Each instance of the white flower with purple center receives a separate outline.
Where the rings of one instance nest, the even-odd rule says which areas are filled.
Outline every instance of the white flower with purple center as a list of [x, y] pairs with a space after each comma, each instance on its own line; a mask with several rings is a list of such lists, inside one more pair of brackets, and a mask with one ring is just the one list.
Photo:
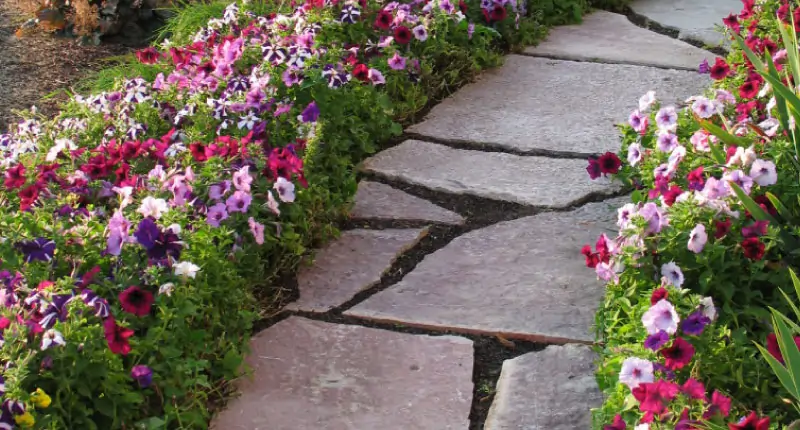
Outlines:
[[727, 90], [717, 89], [715, 93], [715, 99], [721, 103], [736, 104], [736, 99], [734, 95]]
[[661, 130], [658, 135], [657, 140], [657, 147], [660, 151], [668, 153], [670, 152], [679, 145], [678, 136], [666, 130]]
[[[249, 192], [251, 188], [251, 184], [253, 181], [253, 177], [249, 174], [249, 170], [250, 166], [244, 166], [237, 171], [233, 173], [233, 186], [238, 190], [242, 191]], [[226, 181], [229, 188], [230, 183]], [[220, 198], [218, 197], [212, 197], [213, 198]]]
[[732, 191], [728, 184], [728, 182], [724, 180], [719, 180], [713, 177], [709, 177], [707, 180], [701, 193], [702, 196], [710, 200], [714, 200], [724, 198], [730, 196], [732, 193]]
[[677, 126], [677, 121], [678, 115], [675, 106], [667, 106], [660, 109], [656, 115], [656, 122], [658, 127], [663, 131], [674, 131]]
[[628, 147], [628, 151], [627, 158], [628, 162], [631, 166], [635, 166], [641, 161], [642, 157], [642, 150], [641, 146], [637, 143], [633, 143]]
[[394, 70], [404, 70], [406, 67], [406, 62], [405, 58], [401, 57], [396, 51], [395, 53], [388, 61], [388, 65]]
[[276, 215], [280, 215], [279, 204], [277, 200], [274, 197], [271, 191], [267, 191], [267, 202], [265, 205]]
[[695, 114], [701, 118], [709, 118], [718, 112], [717, 106], [710, 100], [704, 97], [700, 96], [695, 99], [692, 105], [692, 110]]
[[706, 317], [713, 321], [717, 316], [717, 312], [711, 297], [705, 297], [700, 300], [700, 306], [702, 309], [702, 314]]
[[630, 223], [631, 217], [636, 214], [638, 209], [636, 205], [632, 203], [627, 203], [617, 210], [618, 216], [617, 224], [621, 229], [625, 229]]
[[281, 201], [289, 203], [294, 202], [295, 198], [295, 185], [291, 182], [282, 177], [278, 177], [273, 187], [276, 190]]
[[691, 230], [689, 240], [687, 245], [688, 249], [696, 254], [702, 252], [707, 242], [708, 237], [706, 231], [705, 226], [701, 224], [698, 224]]
[[730, 171], [723, 174], [722, 180], [730, 183], [734, 183], [746, 193], [744, 194], [750, 194], [751, 189], [754, 181], [741, 170], [733, 170], [735, 171]]
[[428, 36], [427, 30], [424, 25], [418, 25], [412, 29], [412, 32], [415, 38], [420, 41], [424, 41], [427, 40]]
[[629, 115], [628, 122], [629, 124], [636, 132], [641, 133], [647, 128], [648, 122], [648, 117], [644, 114], [637, 110], [635, 110]]
[[369, 69], [368, 74], [368, 78], [372, 84], [377, 86], [378, 85], [385, 84], [385, 79], [383, 75], [379, 70], [375, 69]]
[[652, 383], [654, 379], [653, 363], [647, 360], [634, 357], [629, 357], [623, 362], [619, 376], [619, 382], [625, 384], [631, 389], [638, 387], [642, 383]]
[[678, 145], [672, 150], [670, 155], [668, 159], [668, 171], [672, 173], [676, 172], [677, 168], [680, 163], [684, 158], [687, 152], [685, 147]]
[[229, 213], [236, 212], [246, 213], [248, 208], [252, 201], [252, 196], [248, 193], [243, 191], [237, 190], [226, 200], [226, 208]]
[[50, 329], [45, 331], [42, 338], [41, 347], [42, 351], [46, 350], [54, 346], [65, 346], [66, 344], [62, 334], [58, 331], [54, 329]]
[[778, 120], [774, 118], [768, 118], [757, 125], [762, 129], [766, 135], [770, 137], [774, 137], [777, 133], [780, 124]]
[[771, 161], [758, 159], [753, 162], [750, 171], [750, 175], [755, 183], [761, 186], [765, 186], [774, 185], [777, 181], [778, 178], [775, 164]]
[[685, 279], [680, 267], [676, 266], [678, 265], [672, 261], [661, 266], [661, 272], [662, 276], [666, 279], [669, 284], [679, 288], [683, 283]]
[[638, 215], [642, 216], [648, 224], [647, 228], [645, 230], [645, 234], [658, 234], [664, 227], [669, 225], [669, 221], [667, 217], [666, 211], [654, 203], [652, 202], [648, 202], [639, 210]]
[[650, 90], [642, 96], [640, 98], [638, 103], [639, 107], [639, 111], [643, 112], [647, 112], [656, 102], [655, 91]]
[[648, 309], [643, 315], [641, 321], [646, 330], [649, 335], [655, 335], [662, 331], [671, 335], [676, 333], [680, 319], [673, 305], [667, 299], [662, 299]]

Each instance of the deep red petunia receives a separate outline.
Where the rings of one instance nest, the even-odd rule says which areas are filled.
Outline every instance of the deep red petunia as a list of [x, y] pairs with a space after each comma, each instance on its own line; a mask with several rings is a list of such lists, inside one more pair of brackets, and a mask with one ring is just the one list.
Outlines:
[[600, 261], [599, 255], [592, 252], [592, 249], [590, 245], [585, 245], [581, 250], [581, 254], [585, 256], [585, 263], [588, 268], [595, 268]]
[[683, 193], [683, 190], [677, 185], [672, 184], [667, 191], [663, 193], [663, 201], [668, 207], [673, 205], [678, 197]]
[[589, 164], [586, 169], [591, 179], [596, 179], [601, 176], [602, 172], [598, 159], [594, 157], [590, 157], [588, 160]]
[[715, 63], [715, 64], [711, 66], [710, 70], [710, 74], [711, 78], [715, 80], [719, 80], [723, 79], [729, 75], [730, 71], [730, 66], [726, 63], [724, 59], [717, 57]]
[[158, 51], [153, 47], [150, 47], [140, 50], [135, 53], [136, 58], [143, 64], [153, 64], [157, 62], [160, 56]]
[[695, 350], [691, 343], [687, 342], [682, 338], [676, 338], [670, 347], [664, 348], [658, 352], [666, 359], [664, 365], [671, 370], [678, 370], [689, 364], [695, 352]]
[[745, 256], [752, 260], [760, 260], [763, 258], [765, 251], [765, 246], [759, 239], [754, 237], [750, 237], [743, 240], [741, 244]]
[[507, 16], [507, 11], [504, 6], [500, 5], [495, 5], [493, 9], [492, 9], [490, 13], [490, 17], [491, 21], [495, 22], [499, 22], [504, 20]]
[[382, 9], [377, 16], [374, 24], [377, 28], [385, 30], [389, 29], [394, 19], [391, 13]]
[[154, 300], [153, 294], [148, 291], [144, 290], [137, 286], [130, 286], [119, 295], [119, 299], [123, 310], [140, 317], [148, 315]]
[[411, 41], [412, 35], [411, 31], [407, 27], [400, 25], [402, 26], [397, 26], [394, 30], [394, 40], [400, 44], [404, 45], [409, 43]]
[[655, 289], [651, 295], [650, 301], [651, 305], [655, 305], [657, 303], [661, 300], [665, 299], [669, 296], [668, 290], [663, 287], [658, 287], [660, 288]]
[[728, 423], [729, 430], [769, 430], [770, 425], [770, 421], [769, 417], [759, 418], [754, 411], [743, 420], [736, 424], [732, 423]]
[[717, 240], [727, 235], [731, 231], [732, 222], [729, 218], [721, 221], [715, 221], [715, 231], [714, 236]]
[[729, 28], [735, 32], [738, 33], [740, 32], [740, 23], [739, 23], [737, 15], [733, 14], [730, 14], [730, 15], [722, 19], [725, 26]]
[[739, 87], [739, 94], [741, 98], [746, 99], [751, 99], [757, 96], [759, 91], [759, 82], [752, 80], [748, 80]]
[[115, 320], [111, 317], [107, 317], [103, 323], [105, 336], [110, 350], [115, 354], [127, 355], [131, 350], [130, 344], [128, 339], [133, 336], [134, 332], [133, 330], [117, 325]]
[[365, 64], [359, 63], [354, 67], [352, 75], [357, 79], [366, 82], [370, 80], [368, 75], [369, 69]]
[[[767, 337], [766, 344], [766, 348], [771, 355], [782, 364], [784, 363], [784, 360], [778, 344], [777, 337], [775, 333], [770, 333]], [[794, 338], [795, 344], [800, 351], [800, 336], [795, 336]]]
[[598, 158], [600, 170], [603, 174], [614, 174], [618, 173], [622, 163], [619, 157], [615, 153], [607, 152]]
[[26, 181], [25, 175], [26, 169], [23, 164], [18, 164], [12, 167], [11, 167], [6, 170], [5, 175], [4, 186], [8, 189], [14, 189], [22, 187]]
[[709, 419], [713, 417], [718, 414], [722, 415], [723, 417], [727, 417], [729, 415], [731, 406], [731, 399], [721, 394], [719, 391], [715, 390], [712, 395], [710, 404], [703, 416], [704, 419]]

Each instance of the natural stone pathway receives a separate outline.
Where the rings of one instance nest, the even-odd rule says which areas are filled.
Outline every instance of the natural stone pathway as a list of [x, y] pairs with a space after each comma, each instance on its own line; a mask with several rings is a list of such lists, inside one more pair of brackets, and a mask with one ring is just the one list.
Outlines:
[[[641, 95], [654, 89], [659, 99], [679, 105], [708, 85], [707, 77], [695, 71], [701, 61], [715, 57], [706, 50], [632, 24], [625, 16], [598, 11], [582, 24], [554, 29], [547, 41], [516, 56], [432, 109], [424, 121], [407, 129], [407, 140], [366, 160], [348, 231], [316, 253], [314, 264], [302, 268], [297, 277], [299, 296], [285, 311], [286, 318], [256, 335], [247, 361], [255, 373], [237, 385], [242, 395], [232, 400], [211, 426], [220, 430], [370, 430], [380, 428], [403, 430], [570, 430], [590, 428], [590, 410], [602, 401], [593, 376], [592, 325], [603, 287], [584, 266], [579, 249], [615, 227], [616, 209], [628, 200], [610, 182], [588, 180], [585, 156], [618, 150], [620, 143], [615, 124], [625, 121]], [[713, 24], [738, 7], [736, 0], [635, 0], [631, 10], [663, 27], [678, 30], [682, 39], [712, 40]]]

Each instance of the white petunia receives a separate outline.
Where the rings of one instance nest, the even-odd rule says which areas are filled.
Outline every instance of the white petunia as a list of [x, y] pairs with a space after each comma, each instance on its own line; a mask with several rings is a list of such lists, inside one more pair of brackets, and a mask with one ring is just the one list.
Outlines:
[[662, 276], [666, 277], [669, 283], [675, 287], [679, 287], [683, 284], [684, 280], [684, 276], [680, 268], [673, 262], [665, 263], [661, 268], [661, 272]]
[[701, 253], [707, 241], [708, 237], [706, 232], [705, 225], [699, 224], [692, 229], [688, 243], [687, 247], [691, 251], [695, 253]]
[[664, 331], [670, 334], [674, 334], [677, 330], [680, 319], [673, 305], [667, 299], [662, 299], [645, 312], [641, 320], [648, 334], [652, 335]]
[[45, 350], [53, 346], [64, 346], [66, 343], [61, 333], [53, 329], [49, 329], [43, 334], [41, 346], [41, 350]]
[[619, 382], [625, 384], [632, 390], [637, 387], [642, 383], [652, 383], [654, 380], [654, 374], [653, 363], [647, 360], [634, 357], [629, 357], [623, 362], [619, 377]]
[[167, 212], [169, 208], [167, 202], [163, 199], [157, 199], [150, 196], [146, 196], [143, 200], [140, 206], [137, 210], [137, 212], [142, 214], [145, 217], [151, 216], [156, 219], [159, 219], [163, 213]]
[[761, 186], [767, 186], [775, 184], [777, 181], [777, 177], [776, 166], [772, 161], [757, 159], [752, 164], [750, 172], [750, 176], [754, 182]]
[[200, 269], [200, 267], [190, 262], [181, 262], [173, 265], [174, 273], [177, 276], [184, 276], [192, 278], [195, 278], [196, 274]]

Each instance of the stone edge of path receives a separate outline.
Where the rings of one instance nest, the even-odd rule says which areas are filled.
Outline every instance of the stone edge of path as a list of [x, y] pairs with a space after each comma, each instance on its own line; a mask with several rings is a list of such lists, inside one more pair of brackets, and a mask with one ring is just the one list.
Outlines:
[[365, 179], [359, 182], [354, 205], [350, 215], [351, 220], [359, 221], [374, 220], [397, 221], [413, 221], [430, 222], [451, 225], [463, 225], [466, 219], [459, 214], [446, 209], [429, 201], [412, 195], [385, 184]]

